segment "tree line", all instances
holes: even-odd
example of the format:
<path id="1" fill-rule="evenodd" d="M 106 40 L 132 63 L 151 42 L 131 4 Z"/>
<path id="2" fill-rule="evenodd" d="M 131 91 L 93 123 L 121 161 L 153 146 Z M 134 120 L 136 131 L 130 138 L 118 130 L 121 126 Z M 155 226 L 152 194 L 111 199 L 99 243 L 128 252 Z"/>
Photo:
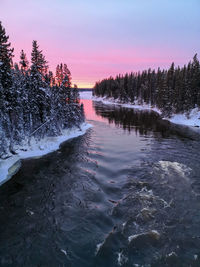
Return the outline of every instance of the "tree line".
<path id="1" fill-rule="evenodd" d="M 111 77 L 98 82 L 94 85 L 93 95 L 100 97 L 104 97 L 113 98 L 123 103 L 129 102 L 134 104 L 136 103 L 141 105 L 145 103 L 158 108 L 163 112 L 163 116 L 170 116 L 175 113 L 189 112 L 192 109 L 196 107 L 200 107 L 200 64 L 196 54 L 192 61 L 182 67 L 175 67 L 174 63 L 172 63 L 169 69 L 165 70 L 158 69 L 157 71 L 149 69 L 141 72 L 133 73 L 122 75 L 117 75 L 116 78 Z"/>
<path id="2" fill-rule="evenodd" d="M 39 48 L 37 41 L 33 41 L 32 46 L 31 60 L 30 65 L 24 50 L 21 51 L 19 63 L 13 64 L 14 49 L 10 45 L 9 38 L 6 34 L 5 29 L 0 21 L 0 159 L 11 153 L 15 154 L 18 147 L 25 145 L 29 142 L 32 136 L 38 141 L 45 136 L 53 136 L 60 135 L 63 129 L 70 128 L 74 126 L 79 126 L 84 120 L 84 115 L 83 106 L 79 104 L 79 94 L 77 86 L 72 87 L 71 78 L 71 74 L 66 64 L 58 64 L 56 70 L 56 74 L 49 70 L 48 64 L 43 53 Z"/>

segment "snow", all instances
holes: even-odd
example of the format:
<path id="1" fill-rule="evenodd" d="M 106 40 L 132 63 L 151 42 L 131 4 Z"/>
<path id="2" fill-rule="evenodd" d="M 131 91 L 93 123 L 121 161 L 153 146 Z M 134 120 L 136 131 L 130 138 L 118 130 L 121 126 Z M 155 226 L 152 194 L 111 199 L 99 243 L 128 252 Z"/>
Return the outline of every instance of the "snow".
<path id="1" fill-rule="evenodd" d="M 92 91 L 81 91 L 80 93 L 79 91 L 80 97 L 80 99 L 88 99 L 88 100 L 92 99 Z"/>
<path id="2" fill-rule="evenodd" d="M 92 125 L 84 123 L 83 123 L 79 129 L 76 128 L 68 130 L 64 130 L 62 135 L 61 136 L 51 137 L 46 137 L 40 141 L 36 141 L 33 137 L 30 142 L 30 146 L 21 148 L 22 150 L 19 149 L 17 154 L 6 159 L 0 160 L 0 185 L 1 185 L 11 178 L 19 169 L 21 165 L 21 159 L 40 157 L 52 152 L 58 150 L 60 146 L 60 144 L 68 140 L 79 136 L 84 134 Z"/>
<path id="3" fill-rule="evenodd" d="M 186 125 L 187 126 L 200 127 L 200 110 L 199 108 L 195 108 L 191 110 L 189 114 L 185 113 L 179 114 L 175 114 L 173 115 L 169 118 L 164 118 L 164 119 L 176 124 Z M 151 110 L 156 112 L 161 115 L 162 112 L 159 109 L 148 104 L 139 105 L 138 103 L 134 104 L 128 103 L 120 103 L 120 101 L 118 100 L 114 100 L 113 98 L 109 98 L 109 99 L 105 97 L 104 98 L 100 97 L 92 97 L 92 93 L 91 95 L 91 99 L 92 99 L 95 101 L 100 101 L 104 103 L 105 104 L 110 104 L 119 105 L 124 107 L 137 109 L 142 110 Z"/>
<path id="4" fill-rule="evenodd" d="M 158 108 L 154 107 L 151 106 L 151 105 L 143 103 L 145 104 L 141 105 L 137 103 L 134 104 L 130 103 L 121 103 L 119 99 L 109 98 L 103 97 L 105 98 L 99 97 L 93 97 L 91 98 L 95 101 L 100 101 L 104 103 L 105 104 L 112 104 L 122 106 L 128 108 L 132 108 L 140 110 L 151 110 L 156 112 L 160 114 L 161 114 L 161 112 Z"/>
<path id="5" fill-rule="evenodd" d="M 168 117 L 167 119 L 176 124 L 183 124 L 189 126 L 191 126 L 200 127 L 200 109 L 198 108 L 193 108 L 188 115 L 186 113 L 182 114 L 177 114 L 173 115 L 170 119 Z"/>
<path id="6" fill-rule="evenodd" d="M 0 176 L 0 185 L 1 185 L 11 178 L 19 169 L 21 166 L 20 157 L 18 156 L 14 156 L 4 160 L 0 160 L 0 171 L 1 169 Z"/>

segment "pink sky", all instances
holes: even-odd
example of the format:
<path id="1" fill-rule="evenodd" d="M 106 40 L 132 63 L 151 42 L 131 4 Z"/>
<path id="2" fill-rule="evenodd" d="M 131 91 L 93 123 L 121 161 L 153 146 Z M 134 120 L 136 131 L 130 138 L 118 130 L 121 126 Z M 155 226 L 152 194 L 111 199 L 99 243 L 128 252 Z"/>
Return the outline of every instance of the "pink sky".
<path id="1" fill-rule="evenodd" d="M 163 68 L 169 67 L 172 61 L 177 65 L 182 65 L 191 60 L 195 53 L 200 53 L 200 15 L 199 17 L 200 4 L 200 0 L 162 0 L 128 0 L 124 1 L 120 0 L 87 0 L 83 1 L 79 0 L 45 0 L 41 1 L 37 0 L 0 0 L 0 18 L 10 38 L 12 45 L 15 49 L 15 60 L 18 61 L 20 50 L 24 49 L 30 61 L 32 40 L 37 40 L 45 56 L 49 63 L 50 69 L 54 71 L 57 64 L 62 62 L 67 64 L 72 74 L 73 82 L 80 87 L 85 88 L 93 87 L 95 81 L 122 73 L 160 67 Z"/>

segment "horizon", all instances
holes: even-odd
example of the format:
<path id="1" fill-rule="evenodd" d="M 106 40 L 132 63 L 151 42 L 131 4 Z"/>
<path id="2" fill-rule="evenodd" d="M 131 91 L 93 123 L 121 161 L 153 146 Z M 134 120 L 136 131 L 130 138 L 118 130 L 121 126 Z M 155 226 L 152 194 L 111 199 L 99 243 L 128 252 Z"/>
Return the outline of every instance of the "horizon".
<path id="1" fill-rule="evenodd" d="M 163 69 L 169 68 L 172 62 L 177 66 L 182 66 L 190 61 L 197 52 L 198 56 L 200 52 L 200 20 L 199 16 L 200 4 L 198 0 L 185 1 L 181 0 L 176 0 L 172 2 L 168 0 L 161 1 L 155 0 L 148 1 L 144 0 L 126 1 L 126 3 L 120 0 L 98 1 L 94 2 L 87 0 L 83 3 L 79 0 L 73 2 L 60 0 L 56 2 L 44 0 L 42 3 L 38 0 L 34 1 L 16 0 L 9 0 L 0 2 L 1 20 L 15 53 L 14 63 L 19 61 L 20 52 L 23 48 L 30 62 L 30 57 L 32 44 L 32 40 L 37 40 L 40 48 L 43 52 L 49 64 L 49 68 L 55 73 L 56 65 L 62 62 L 67 64 L 72 74 L 72 82 L 82 88 L 93 88 L 95 82 L 111 76 L 115 77 L 116 75 L 145 70 L 150 68 L 155 70 L 159 67 Z M 23 5 L 23 9 L 19 8 Z"/>

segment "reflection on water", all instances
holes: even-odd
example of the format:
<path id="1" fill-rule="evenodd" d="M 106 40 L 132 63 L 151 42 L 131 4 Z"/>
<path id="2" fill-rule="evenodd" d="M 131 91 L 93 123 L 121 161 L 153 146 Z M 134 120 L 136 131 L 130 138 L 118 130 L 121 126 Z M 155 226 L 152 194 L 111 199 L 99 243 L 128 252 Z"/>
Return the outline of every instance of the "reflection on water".
<path id="1" fill-rule="evenodd" d="M 152 112 L 141 112 L 133 110 L 95 102 L 88 100 L 81 100 L 85 105 L 86 118 L 95 126 L 84 135 L 63 144 L 59 150 L 40 159 L 33 159 L 24 161 L 20 170 L 12 179 L 0 187 L 0 266 L 35 266 L 98 267 L 137 267 L 195 267 L 200 266 L 200 184 L 199 180 L 200 166 L 200 148 L 199 141 L 181 137 L 183 133 L 183 128 L 176 129 L 170 123 L 161 121 L 158 115 Z"/>
<path id="2" fill-rule="evenodd" d="M 163 125 L 162 121 L 157 113 L 150 111 L 140 111 L 135 109 L 131 109 L 120 107 L 122 106 L 107 105 L 97 102 L 93 102 L 93 106 L 95 110 L 96 114 L 97 114 L 102 117 L 107 119 L 110 124 L 114 124 L 118 127 L 120 127 L 127 131 L 132 131 L 139 132 L 139 134 L 143 135 L 147 135 L 152 133 L 153 132 L 159 132 L 163 134 L 161 135 L 166 135 L 169 127 L 165 126 L 163 130 Z"/>
<path id="3" fill-rule="evenodd" d="M 160 115 L 154 111 L 144 110 L 140 110 L 129 108 L 125 108 L 120 106 L 103 104 L 102 102 L 93 102 L 93 107 L 97 115 L 107 119 L 109 123 L 121 128 L 127 131 L 134 131 L 142 135 L 149 135 L 153 134 L 155 136 L 168 137 L 171 135 L 176 135 L 193 139 L 199 139 L 199 133 L 195 132 L 188 127 L 187 126 L 175 125 L 166 120 L 161 119 Z"/>
<path id="4" fill-rule="evenodd" d="M 102 122 L 106 122 L 107 120 L 107 119 L 102 117 L 102 116 L 98 114 L 94 111 L 93 102 L 93 101 L 86 99 L 81 99 L 81 103 L 83 103 L 84 107 L 84 109 L 87 120 L 90 120 Z"/>

